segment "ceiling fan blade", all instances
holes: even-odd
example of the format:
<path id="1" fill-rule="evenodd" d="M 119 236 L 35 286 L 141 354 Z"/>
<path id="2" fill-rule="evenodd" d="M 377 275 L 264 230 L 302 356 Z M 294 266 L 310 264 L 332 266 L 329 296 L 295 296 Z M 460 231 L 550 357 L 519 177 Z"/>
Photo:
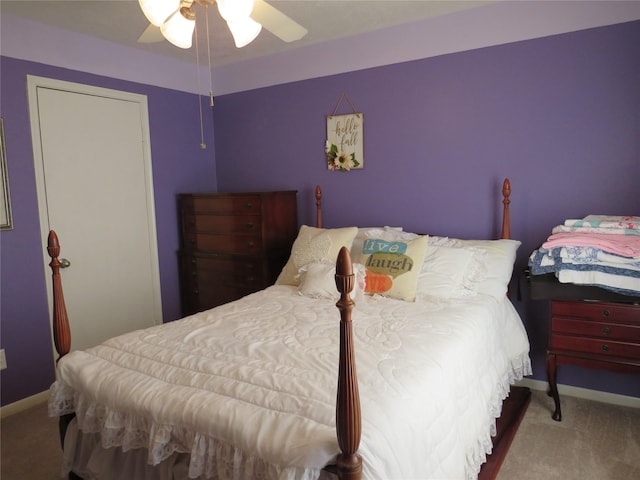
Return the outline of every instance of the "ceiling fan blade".
<path id="1" fill-rule="evenodd" d="M 250 17 L 261 24 L 265 28 L 285 42 L 291 42 L 302 39 L 309 31 L 279 10 L 270 5 L 263 0 L 254 0 L 254 6 Z"/>
<path id="2" fill-rule="evenodd" d="M 153 24 L 149 24 L 149 25 L 138 38 L 138 43 L 157 43 L 165 40 L 165 39 L 161 32 L 160 27 L 154 26 Z"/>

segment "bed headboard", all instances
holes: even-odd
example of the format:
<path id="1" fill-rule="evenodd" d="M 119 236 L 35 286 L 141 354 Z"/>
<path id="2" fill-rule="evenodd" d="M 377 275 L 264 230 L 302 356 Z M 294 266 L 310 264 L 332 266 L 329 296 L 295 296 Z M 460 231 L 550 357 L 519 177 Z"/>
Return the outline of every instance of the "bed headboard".
<path id="1" fill-rule="evenodd" d="M 502 195 L 503 197 L 502 202 L 503 206 L 502 217 L 501 239 L 511 239 L 510 226 L 510 213 L 509 209 L 511 190 L 510 180 L 505 177 L 502 187 Z M 316 212 L 316 228 L 323 228 L 322 209 L 322 191 L 320 185 L 315 186 Z"/>
<path id="2" fill-rule="evenodd" d="M 502 191 L 503 199 L 502 201 L 503 205 L 502 226 L 501 235 L 501 239 L 511 239 L 510 226 L 510 214 L 509 209 L 511 190 L 510 182 L 507 177 L 503 182 Z"/>

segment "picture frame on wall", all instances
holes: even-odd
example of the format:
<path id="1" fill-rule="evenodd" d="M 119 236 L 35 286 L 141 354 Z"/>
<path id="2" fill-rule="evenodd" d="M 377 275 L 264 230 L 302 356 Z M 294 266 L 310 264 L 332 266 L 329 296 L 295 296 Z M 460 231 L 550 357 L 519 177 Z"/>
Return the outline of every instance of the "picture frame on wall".
<path id="1" fill-rule="evenodd" d="M 0 199 L 0 230 L 4 230 L 13 229 L 10 200 L 8 177 L 6 157 L 5 140 L 3 120 L 4 119 L 0 118 Z"/>
<path id="2" fill-rule="evenodd" d="M 325 151 L 327 163 L 327 169 L 331 171 L 350 171 L 364 168 L 363 147 L 363 113 L 352 113 L 354 114 L 336 115 L 327 116 L 327 139 L 325 147 Z"/>

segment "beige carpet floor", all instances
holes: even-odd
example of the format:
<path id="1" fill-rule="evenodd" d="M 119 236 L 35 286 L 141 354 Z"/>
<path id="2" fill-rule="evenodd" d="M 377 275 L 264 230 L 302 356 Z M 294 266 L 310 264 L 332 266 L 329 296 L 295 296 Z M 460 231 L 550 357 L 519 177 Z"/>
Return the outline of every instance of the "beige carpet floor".
<path id="1" fill-rule="evenodd" d="M 561 396 L 563 418 L 561 422 L 552 421 L 553 400 L 543 392 L 534 391 L 530 404 L 496 480 L 640 480 L 640 409 L 616 406 L 567 396 Z"/>
<path id="2" fill-rule="evenodd" d="M 534 391 L 530 405 L 496 480 L 640 480 L 640 409 L 615 406 L 566 396 L 562 396 L 563 422 L 555 422 L 550 417 L 554 402 L 542 392 Z M 42 405 L 1 420 L 1 457 L 0 480 L 59 480 L 61 457 L 56 420 L 47 417 L 46 406 Z"/>

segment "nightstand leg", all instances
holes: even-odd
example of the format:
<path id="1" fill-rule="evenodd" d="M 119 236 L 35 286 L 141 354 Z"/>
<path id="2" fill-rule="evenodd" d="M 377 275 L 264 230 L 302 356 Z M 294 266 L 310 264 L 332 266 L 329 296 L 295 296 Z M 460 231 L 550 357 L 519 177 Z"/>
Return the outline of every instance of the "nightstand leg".
<path id="1" fill-rule="evenodd" d="M 561 411 L 560 400 L 557 385 L 557 373 L 556 354 L 547 354 L 547 373 L 550 390 L 550 393 L 554 400 L 555 407 L 555 411 L 552 415 L 553 420 L 557 421 L 561 421 Z"/>

